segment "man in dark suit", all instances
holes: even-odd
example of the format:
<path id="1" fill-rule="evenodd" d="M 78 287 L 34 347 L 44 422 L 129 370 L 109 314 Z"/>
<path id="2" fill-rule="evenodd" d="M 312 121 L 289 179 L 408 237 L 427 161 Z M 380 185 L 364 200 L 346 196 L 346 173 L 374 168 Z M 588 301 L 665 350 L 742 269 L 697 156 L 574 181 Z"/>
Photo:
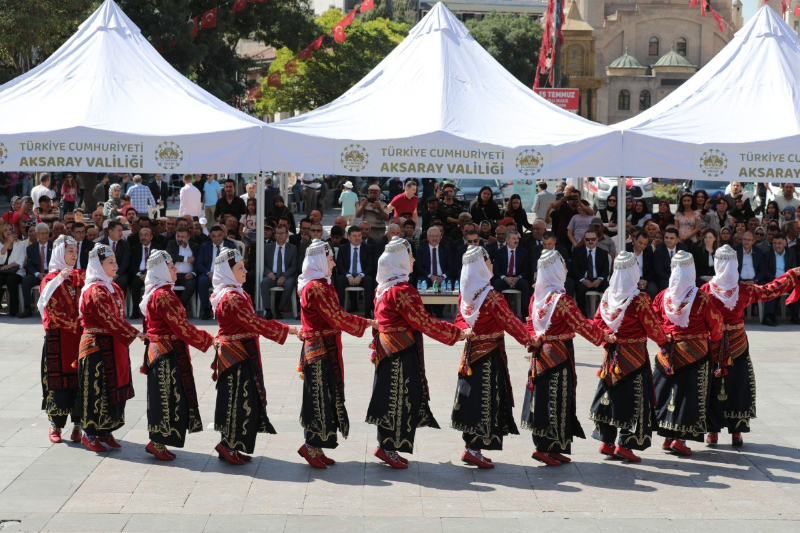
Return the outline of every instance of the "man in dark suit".
<path id="1" fill-rule="evenodd" d="M 527 250 L 519 247 L 520 237 L 516 230 L 508 230 L 506 236 L 506 246 L 496 253 L 493 262 L 493 272 L 492 285 L 496 291 L 502 293 L 503 290 L 512 289 L 521 291 L 521 308 L 523 312 L 523 316 L 527 316 L 527 312 L 531 295 L 531 279 L 530 260 Z"/>
<path id="2" fill-rule="evenodd" d="M 310 218 L 304 218 L 299 222 L 298 227 L 298 233 L 290 236 L 288 242 L 294 246 L 299 250 L 301 243 L 311 240 L 310 231 L 311 226 L 312 222 Z"/>
<path id="3" fill-rule="evenodd" d="M 505 246 L 506 236 L 507 230 L 506 226 L 502 225 L 498 225 L 495 231 L 495 236 L 497 240 L 493 242 L 486 244 L 485 248 L 489 254 L 490 259 L 493 259 L 497 251 Z"/>
<path id="4" fill-rule="evenodd" d="M 236 245 L 230 240 L 225 238 L 226 231 L 221 225 L 214 225 L 210 231 L 210 240 L 201 245 L 195 265 L 195 272 L 197 275 L 197 290 L 201 308 L 200 312 L 202 320 L 208 320 L 212 318 L 212 311 L 210 307 L 209 290 L 212 286 L 212 280 L 214 268 L 214 261 L 223 248 L 236 250 Z"/>
<path id="5" fill-rule="evenodd" d="M 544 250 L 557 250 L 564 260 L 568 271 L 570 266 L 569 255 L 566 249 L 557 243 L 557 238 L 554 232 L 550 231 L 545 231 L 542 236 L 542 245 L 533 247 L 531 255 L 531 264 L 532 280 L 535 285 L 537 271 L 538 269 L 538 262 Z M 568 276 L 565 280 L 565 289 L 567 294 L 573 298 L 575 295 L 575 287 L 572 279 Z"/>
<path id="6" fill-rule="evenodd" d="M 148 228 L 143 228 L 139 230 L 139 244 L 131 249 L 131 261 L 128 267 L 128 278 L 130 281 L 129 287 L 133 304 L 133 313 L 131 313 L 131 318 L 141 318 L 141 314 L 139 311 L 139 305 L 142 300 L 142 289 L 144 289 L 144 279 L 147 272 L 147 260 L 150 256 L 151 251 L 159 249 L 153 244 L 153 232 Z"/>
<path id="7" fill-rule="evenodd" d="M 766 276 L 765 265 L 765 253 L 755 245 L 754 235 L 751 231 L 745 231 L 742 237 L 742 243 L 734 248 L 737 253 L 738 262 L 739 280 L 740 283 L 754 283 L 763 284 Z"/>
<path id="8" fill-rule="evenodd" d="M 26 247 L 25 275 L 21 283 L 23 298 L 23 307 L 18 317 L 25 318 L 32 316 L 31 306 L 32 298 L 32 289 L 39 286 L 42 279 L 48 274 L 48 266 L 52 252 L 52 242 L 49 241 L 49 226 L 45 223 L 41 222 L 36 225 L 36 242 Z"/>
<path id="9" fill-rule="evenodd" d="M 585 244 L 573 249 L 569 272 L 569 276 L 575 283 L 576 301 L 581 311 L 586 312 L 585 306 L 586 294 L 590 291 L 596 291 L 602 293 L 608 288 L 611 268 L 610 254 L 601 249 L 597 248 L 598 236 L 594 230 L 586 230 L 583 240 Z"/>
<path id="10" fill-rule="evenodd" d="M 86 239 L 87 232 L 87 228 L 85 224 L 81 222 L 77 222 L 72 226 L 71 235 L 76 240 L 78 247 L 78 260 L 75 268 L 84 270 L 88 268 L 88 259 L 89 253 L 94 246 L 94 242 L 90 240 Z"/>
<path id="11" fill-rule="evenodd" d="M 675 228 L 669 228 L 665 230 L 663 245 L 658 247 L 655 251 L 653 257 L 655 276 L 655 281 L 659 292 L 665 289 L 669 286 L 669 278 L 671 274 L 671 261 L 675 253 L 679 251 L 688 251 L 686 245 L 679 241 L 679 231 Z"/>
<path id="12" fill-rule="evenodd" d="M 168 242 L 166 250 L 170 255 L 177 270 L 177 279 L 175 285 L 178 287 L 183 287 L 183 290 L 177 292 L 183 305 L 187 309 L 197 289 L 198 282 L 195 266 L 199 255 L 200 247 L 195 243 L 191 242 L 189 230 L 185 227 L 182 227 L 176 231 L 176 239 Z"/>
<path id="13" fill-rule="evenodd" d="M 638 264 L 640 275 L 640 279 L 638 285 L 638 289 L 645 292 L 653 299 L 658 293 L 658 287 L 655 281 L 654 254 L 652 249 L 649 245 L 649 238 L 643 229 L 639 229 L 636 233 L 632 235 L 632 243 L 627 244 L 626 249 L 634 254 Z"/>
<path id="14" fill-rule="evenodd" d="M 339 249 L 336 262 L 338 273 L 335 283 L 340 304 L 344 306 L 346 287 L 360 287 L 364 289 L 365 310 L 364 315 L 366 319 L 372 317 L 374 297 L 376 286 L 375 278 L 377 267 L 377 254 L 374 246 L 362 243 L 362 232 L 358 226 L 353 225 L 348 230 L 348 242 L 343 242 Z M 351 299 L 351 305 L 355 303 L 355 299 Z"/>
<path id="15" fill-rule="evenodd" d="M 463 264 L 463 257 L 467 251 L 470 245 L 480 246 L 480 239 L 479 232 L 473 229 L 467 232 L 466 237 L 466 243 L 458 248 L 456 252 L 453 264 L 453 278 L 461 281 L 460 277 Z M 490 258 L 491 260 L 491 253 Z"/>
<path id="16" fill-rule="evenodd" d="M 266 309 L 270 298 L 270 289 L 280 286 L 284 289 L 280 296 L 280 300 L 276 308 L 272 310 L 276 319 L 281 319 L 286 306 L 294 295 L 297 282 L 298 270 L 298 257 L 297 248 L 288 242 L 288 229 L 282 226 L 278 226 L 275 231 L 275 242 L 267 244 L 264 249 L 264 277 L 260 283 L 260 288 L 263 304 Z"/>
<path id="17" fill-rule="evenodd" d="M 436 226 L 431 226 L 427 233 L 427 241 L 420 244 L 414 265 L 414 270 L 417 280 L 425 280 L 428 288 L 436 282 L 441 283 L 446 279 L 451 279 L 452 258 L 449 247 L 441 243 L 442 237 L 442 231 Z M 438 305 L 429 306 L 429 311 L 438 317 L 442 317 L 443 306 Z"/>
<path id="18" fill-rule="evenodd" d="M 773 237 L 771 249 L 766 252 L 764 259 L 764 268 L 766 275 L 764 282 L 770 282 L 792 269 L 798 266 L 795 251 L 787 247 L 787 241 L 784 234 L 778 233 Z M 765 314 L 763 324 L 773 327 L 777 327 L 777 321 L 775 315 L 775 310 L 780 298 L 778 298 L 765 302 L 764 310 Z M 792 324 L 800 324 L 800 301 L 788 306 L 790 311 Z"/>
<path id="19" fill-rule="evenodd" d="M 167 203 L 169 196 L 169 184 L 163 179 L 161 174 L 155 174 L 154 178 L 148 185 L 152 195 L 159 207 L 159 216 L 164 217 L 166 214 Z"/>
<path id="20" fill-rule="evenodd" d="M 108 236 L 101 239 L 99 243 L 110 247 L 115 255 L 118 268 L 117 275 L 114 281 L 124 293 L 128 288 L 128 272 L 130 261 L 131 251 L 128 242 L 122 238 L 123 226 L 120 222 L 114 221 L 110 221 L 107 226 Z"/>

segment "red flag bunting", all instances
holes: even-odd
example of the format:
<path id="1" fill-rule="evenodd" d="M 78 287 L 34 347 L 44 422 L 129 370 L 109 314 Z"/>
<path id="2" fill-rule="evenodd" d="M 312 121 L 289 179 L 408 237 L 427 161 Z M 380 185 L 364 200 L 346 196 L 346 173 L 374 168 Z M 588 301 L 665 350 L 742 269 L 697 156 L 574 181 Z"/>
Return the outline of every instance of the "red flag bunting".
<path id="1" fill-rule="evenodd" d="M 278 70 L 268 76 L 267 81 L 267 86 L 269 87 L 280 88 L 282 85 L 281 76 L 281 72 Z"/>
<path id="2" fill-rule="evenodd" d="M 260 84 L 259 84 L 248 92 L 248 100 L 258 99 L 263 97 L 261 86 Z"/>
<path id="3" fill-rule="evenodd" d="M 799 17 L 800 17 L 800 4 L 799 4 L 795 6 L 794 12 L 794 16 Z"/>
<path id="4" fill-rule="evenodd" d="M 360 13 L 363 13 L 367 11 L 374 10 L 374 0 L 366 0 L 361 4 L 360 9 Z"/>
<path id="5" fill-rule="evenodd" d="M 338 25 L 333 28 L 333 36 L 336 43 L 340 43 L 346 40 L 346 34 L 343 26 Z"/>
<path id="6" fill-rule="evenodd" d="M 690 7 L 696 7 L 698 5 L 698 1 L 700 0 L 691 0 L 689 6 Z"/>
<path id="7" fill-rule="evenodd" d="M 190 27 L 190 31 L 192 36 L 197 37 L 198 33 L 198 17 L 194 17 L 189 20 Z"/>
<path id="8" fill-rule="evenodd" d="M 244 10 L 246 6 L 247 2 L 247 0 L 235 0 L 232 9 L 233 12 L 238 12 Z"/>
<path id="9" fill-rule="evenodd" d="M 701 14 L 703 17 L 707 17 L 707 12 L 709 8 L 709 5 L 707 0 L 701 0 Z"/>
<path id="10" fill-rule="evenodd" d="M 342 26 L 342 28 L 345 28 L 349 26 L 353 21 L 356 13 L 356 9 L 354 8 L 350 13 L 336 24 L 336 26 Z"/>
<path id="11" fill-rule="evenodd" d="M 291 77 L 297 73 L 297 59 L 295 58 L 290 59 L 285 65 L 285 72 L 287 76 L 287 77 Z"/>
<path id="12" fill-rule="evenodd" d="M 782 14 L 785 14 L 789 9 L 791 5 L 791 0 L 782 0 Z"/>
<path id="13" fill-rule="evenodd" d="M 326 34 L 320 36 L 303 50 L 302 50 L 298 56 L 298 60 L 305 60 L 311 58 L 312 52 L 320 49 Z"/>
<path id="14" fill-rule="evenodd" d="M 712 16 L 715 20 L 716 21 L 721 32 L 725 32 L 726 28 L 725 23 L 721 16 L 712 8 L 710 8 L 710 9 Z"/>
<path id="15" fill-rule="evenodd" d="M 202 18 L 201 29 L 207 29 L 216 27 L 217 23 L 217 8 L 213 8 L 205 13 Z"/>

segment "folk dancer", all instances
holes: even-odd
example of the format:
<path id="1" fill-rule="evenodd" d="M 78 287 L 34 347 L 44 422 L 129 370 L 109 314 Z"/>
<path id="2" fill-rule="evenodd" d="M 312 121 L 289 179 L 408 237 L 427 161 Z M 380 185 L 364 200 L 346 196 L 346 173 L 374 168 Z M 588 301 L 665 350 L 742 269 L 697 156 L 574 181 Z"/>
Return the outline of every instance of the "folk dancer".
<path id="1" fill-rule="evenodd" d="M 43 395 L 42 408 L 47 414 L 50 422 L 49 431 L 50 442 L 62 443 L 61 433 L 66 424 L 67 416 L 71 415 L 73 426 L 70 438 L 71 442 L 80 442 L 82 437 L 80 422 L 78 370 L 78 355 L 82 330 L 78 313 L 79 294 L 85 279 L 85 271 L 74 268 L 77 261 L 77 242 L 71 237 L 63 235 L 54 242 L 48 273 L 41 282 L 38 306 L 45 331 L 45 338 L 42 355 L 42 389 Z"/>
<path id="2" fill-rule="evenodd" d="M 535 336 L 535 341 L 522 411 L 522 427 L 531 430 L 535 449 L 531 457 L 549 466 L 557 466 L 570 461 L 571 443 L 574 437 L 586 438 L 576 415 L 576 379 L 573 340 L 576 332 L 593 344 L 600 345 L 602 341 L 614 342 L 614 335 L 607 335 L 592 322 L 586 319 L 572 298 L 565 293 L 566 268 L 563 257 L 555 250 L 544 250 L 537 264 L 538 274 L 533 297 L 531 301 L 527 327 L 530 334 Z"/>
<path id="3" fill-rule="evenodd" d="M 377 425 L 378 445 L 374 455 L 395 469 L 408 469 L 408 461 L 397 452 L 412 453 L 417 427 L 440 428 L 430 409 L 428 385 L 425 372 L 422 333 L 450 346 L 472 334 L 469 330 L 462 330 L 452 324 L 434 319 L 425 309 L 418 291 L 408 283 L 414 260 L 408 242 L 404 239 L 394 236 L 385 249 L 378 262 L 375 316 L 378 328 L 374 333 L 372 361 L 375 365 L 375 377 L 372 395 L 365 422 Z"/>
<path id="4" fill-rule="evenodd" d="M 716 249 L 714 258 L 715 276 L 699 290 L 711 296 L 710 300 L 716 310 L 722 317 L 724 323 L 722 340 L 711 343 L 712 381 L 710 399 L 708 435 L 706 441 L 710 445 L 717 445 L 718 435 L 722 428 L 727 428 L 731 436 L 733 446 L 743 446 L 742 433 L 750 431 L 750 419 L 756 416 L 756 381 L 744 326 L 744 313 L 749 305 L 774 299 L 798 286 L 797 280 L 800 268 L 792 269 L 773 281 L 761 286 L 750 283 L 739 283 L 739 275 L 737 253 L 728 244 Z"/>
<path id="5" fill-rule="evenodd" d="M 221 432 L 221 441 L 216 447 L 219 457 L 235 465 L 241 465 L 250 460 L 255 446 L 257 433 L 276 433 L 267 416 L 267 397 L 264 383 L 262 361 L 258 339 L 262 336 L 279 344 L 284 344 L 288 334 L 296 334 L 297 329 L 275 321 L 261 319 L 256 315 L 250 298 L 242 288 L 247 273 L 241 256 L 236 250 L 224 249 L 216 258 L 213 279 L 214 289 L 210 301 L 219 325 L 212 379 L 217 382 L 217 395 L 215 417 L 215 430 Z"/>
<path id="6" fill-rule="evenodd" d="M 345 407 L 344 380 L 344 368 L 342 354 L 341 333 L 345 332 L 356 337 L 362 337 L 367 327 L 372 327 L 375 322 L 345 312 L 340 305 L 335 288 L 330 279 L 335 264 L 333 251 L 329 245 L 323 241 L 315 239 L 307 249 L 298 283 L 301 306 L 301 330 L 299 335 L 303 342 L 298 370 L 303 380 L 303 399 L 300 418 L 300 423 L 304 430 L 305 442 L 297 452 L 314 468 L 323 468 L 335 464 L 334 460 L 326 456 L 323 450 L 337 448 L 337 429 L 346 439 L 349 432 L 349 418 Z"/>
<path id="7" fill-rule="evenodd" d="M 667 343 L 656 357 L 654 373 L 654 384 L 656 395 L 656 416 L 659 428 L 657 433 L 666 439 L 661 448 L 688 457 L 693 452 L 685 445 L 686 440 L 702 441 L 708 429 L 708 417 L 711 368 L 709 342 L 719 342 L 723 337 L 722 319 L 707 294 L 696 287 L 696 273 L 692 255 L 684 251 L 679 251 L 673 256 L 668 288 L 658 294 L 654 300 L 653 307 L 667 336 Z"/>
<path id="8" fill-rule="evenodd" d="M 101 452 L 107 451 L 106 445 L 113 449 L 122 447 L 111 433 L 123 426 L 126 401 L 134 397 L 129 352 L 129 346 L 136 337 L 144 340 L 145 336 L 124 319 L 124 292 L 112 281 L 118 270 L 115 254 L 107 245 L 96 245 L 90 253 L 85 284 L 81 292 L 79 309 L 83 331 L 80 343 L 78 371 L 80 389 L 81 417 L 84 433 L 82 442 L 90 451 Z"/>
<path id="9" fill-rule="evenodd" d="M 459 367 L 457 385 L 450 426 L 462 432 L 465 445 L 461 460 L 482 469 L 495 468 L 492 460 L 482 455 L 482 450 L 502 450 L 504 435 L 519 434 L 512 412 L 514 404 L 504 339 L 506 332 L 525 347 L 533 342 L 525 326 L 510 310 L 503 295 L 493 289 L 491 282 L 493 268 L 488 252 L 482 246 L 470 246 L 464 255 L 461 273 L 462 287 L 455 324 L 462 329 L 471 329 L 474 335 L 466 342 Z"/>
<path id="10" fill-rule="evenodd" d="M 609 287 L 605 292 L 595 315 L 594 323 L 606 332 L 616 335 L 616 344 L 605 343 L 603 362 L 598 373 L 600 379 L 590 412 L 590 418 L 596 424 L 592 437 L 601 441 L 600 452 L 608 456 L 622 458 L 632 462 L 640 462 L 641 458 L 632 451 L 650 448 L 655 423 L 653 378 L 647 346 L 648 337 L 661 347 L 667 342 L 659 320 L 652 308 L 652 301 L 646 293 L 638 290 L 637 285 L 640 278 L 636 257 L 631 253 L 623 251 L 616 257 Z"/>
<path id="11" fill-rule="evenodd" d="M 164 251 L 153 251 L 146 264 L 145 288 L 140 307 L 141 313 L 144 318 L 144 329 L 148 337 L 141 372 L 147 375 L 147 415 L 150 440 L 145 450 L 159 460 L 170 461 L 177 457 L 167 446 L 183 448 L 187 434 L 202 431 L 203 427 L 198 405 L 198 399 L 188 345 L 205 352 L 210 348 L 214 339 L 209 333 L 198 329 L 188 323 L 184 307 L 173 289 L 177 276 L 177 270 L 170 255 Z"/>

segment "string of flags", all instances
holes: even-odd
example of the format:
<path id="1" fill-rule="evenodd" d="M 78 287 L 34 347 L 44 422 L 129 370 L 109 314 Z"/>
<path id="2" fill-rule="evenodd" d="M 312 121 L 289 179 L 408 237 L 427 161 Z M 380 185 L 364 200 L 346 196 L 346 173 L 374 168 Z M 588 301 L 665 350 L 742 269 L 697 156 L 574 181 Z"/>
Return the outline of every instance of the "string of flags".
<path id="1" fill-rule="evenodd" d="M 535 74 L 533 88 L 539 88 L 540 84 L 540 74 L 547 74 L 549 68 L 548 83 L 553 87 L 554 70 L 552 67 L 555 61 L 555 41 L 559 41 L 559 45 L 563 45 L 564 39 L 563 40 L 562 26 L 564 19 L 564 2 L 560 2 L 560 8 L 558 13 L 556 13 L 556 0 L 549 0 L 545 18 L 545 27 L 542 40 L 542 45 L 540 50 L 539 59 Z"/>
<path id="2" fill-rule="evenodd" d="M 781 0 L 782 14 L 784 16 L 789 9 L 791 5 L 791 0 Z M 793 14 L 797 17 L 800 17 L 800 2 L 795 6 Z M 764 4 L 769 3 L 769 0 L 764 0 Z"/>

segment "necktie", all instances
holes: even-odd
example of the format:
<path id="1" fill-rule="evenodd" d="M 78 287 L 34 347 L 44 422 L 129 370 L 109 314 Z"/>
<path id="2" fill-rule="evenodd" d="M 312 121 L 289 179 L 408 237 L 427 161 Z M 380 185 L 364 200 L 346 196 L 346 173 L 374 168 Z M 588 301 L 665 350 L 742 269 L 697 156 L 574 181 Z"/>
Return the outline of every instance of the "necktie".
<path id="1" fill-rule="evenodd" d="M 670 259 L 672 259 L 674 255 L 674 250 L 670 250 Z"/>
<path id="2" fill-rule="evenodd" d="M 143 261 L 144 267 L 141 271 L 146 274 L 147 270 L 147 262 L 149 258 L 149 246 L 145 246 L 144 248 Z"/>
<path id="3" fill-rule="evenodd" d="M 438 273 L 438 260 L 437 249 L 435 246 L 432 250 L 432 275 L 436 276 L 440 275 Z"/>
<path id="4" fill-rule="evenodd" d="M 40 246 L 40 255 L 41 273 L 45 273 L 46 271 L 46 250 L 44 245 Z"/>
<path id="5" fill-rule="evenodd" d="M 214 257 L 219 256 L 220 252 L 220 247 L 218 244 L 216 247 L 216 256 Z"/>
<path id="6" fill-rule="evenodd" d="M 116 249 L 116 242 L 114 241 L 112 241 L 112 252 L 115 253 Z"/>
<path id="7" fill-rule="evenodd" d="M 511 252 L 511 256 L 509 262 L 508 273 L 508 277 L 514 277 L 515 267 L 515 250 L 513 249 L 509 252 Z"/>
<path id="8" fill-rule="evenodd" d="M 594 280 L 595 275 L 594 274 L 594 269 L 592 251 L 593 250 L 589 250 L 588 255 L 588 260 L 587 258 L 588 263 L 587 272 L 587 278 L 591 280 Z"/>
<path id="9" fill-rule="evenodd" d="M 358 250 L 357 246 L 354 250 L 351 268 L 351 274 L 353 278 L 357 277 L 358 273 Z"/>
<path id="10" fill-rule="evenodd" d="M 278 248 L 277 263 L 276 268 L 277 274 L 279 277 L 282 275 L 283 265 L 283 261 L 282 248 L 284 247 L 279 246 Z"/>

